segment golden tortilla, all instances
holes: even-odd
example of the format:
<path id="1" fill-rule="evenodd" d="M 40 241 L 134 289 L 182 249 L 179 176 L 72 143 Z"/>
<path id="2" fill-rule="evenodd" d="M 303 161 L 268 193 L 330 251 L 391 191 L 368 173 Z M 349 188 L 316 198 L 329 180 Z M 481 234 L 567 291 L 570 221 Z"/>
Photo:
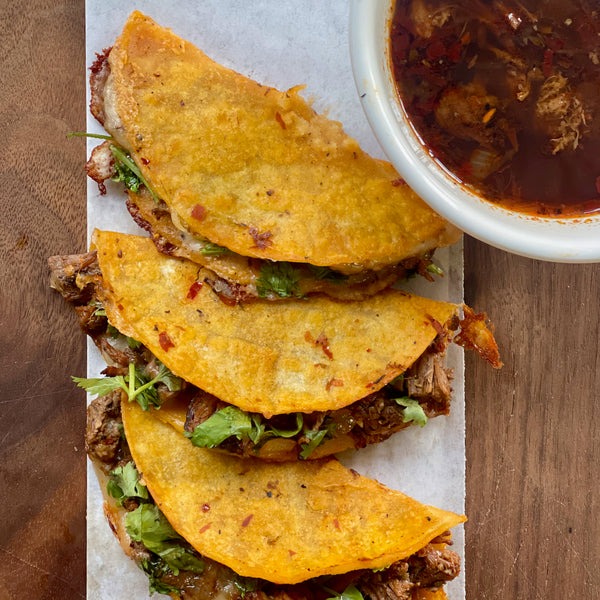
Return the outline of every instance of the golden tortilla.
<path id="1" fill-rule="evenodd" d="M 175 212 L 184 227 L 242 255 L 325 266 L 379 268 L 457 241 L 461 232 L 437 215 L 404 183 L 390 163 L 373 159 L 361 150 L 357 142 L 344 133 L 341 124 L 316 113 L 294 88 L 283 92 L 258 83 L 212 61 L 204 53 L 139 12 L 132 13 L 109 55 L 111 74 L 104 91 L 106 128 L 130 153 L 158 196 Z"/>
<path id="2" fill-rule="evenodd" d="M 246 410 L 270 416 L 275 414 L 332 410 L 346 406 L 381 388 L 404 371 L 425 351 L 440 329 L 458 313 L 458 305 L 426 299 L 396 290 L 388 290 L 362 301 L 340 302 L 325 296 L 276 302 L 257 300 L 233 307 L 224 304 L 204 280 L 214 275 L 194 263 L 158 253 L 150 239 L 118 233 L 95 231 L 92 248 L 97 250 L 102 279 L 97 289 L 110 323 L 123 333 L 141 342 L 175 374 L 224 401 Z"/>
<path id="3" fill-rule="evenodd" d="M 122 407 L 124 429 L 134 461 L 155 501 L 175 529 L 203 555 L 226 565 L 240 575 L 260 578 L 280 584 L 292 584 L 322 575 L 343 573 L 358 569 L 381 568 L 416 552 L 438 535 L 465 520 L 463 516 L 425 505 L 345 468 L 336 459 L 278 464 L 239 458 L 192 446 L 183 436 L 154 416 L 152 411 L 145 412 L 135 403 L 124 401 Z"/>

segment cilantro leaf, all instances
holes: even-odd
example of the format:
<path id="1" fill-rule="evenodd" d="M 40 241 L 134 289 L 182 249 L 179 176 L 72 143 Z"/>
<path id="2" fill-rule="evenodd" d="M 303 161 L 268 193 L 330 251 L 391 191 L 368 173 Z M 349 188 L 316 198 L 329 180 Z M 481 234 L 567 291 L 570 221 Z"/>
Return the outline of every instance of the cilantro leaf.
<path id="1" fill-rule="evenodd" d="M 100 396 L 104 396 L 115 390 L 120 388 L 127 392 L 127 387 L 125 378 L 122 376 L 97 378 L 82 378 L 71 376 L 72 380 L 80 387 L 84 389 L 90 394 Z"/>
<path id="2" fill-rule="evenodd" d="M 166 385 L 169 391 L 179 391 L 182 386 L 182 379 L 174 374 L 161 362 L 159 372 L 155 380 Z"/>
<path id="3" fill-rule="evenodd" d="M 126 188 L 138 194 L 140 186 L 143 185 L 141 180 L 126 164 L 119 162 L 115 162 L 114 168 L 116 173 L 111 178 L 112 181 L 118 182 L 122 182 Z"/>
<path id="4" fill-rule="evenodd" d="M 233 582 L 235 586 L 240 592 L 241 597 L 244 598 L 247 593 L 258 591 L 258 580 L 253 578 L 248 577 L 244 577 L 236 574 L 236 576 Z"/>
<path id="5" fill-rule="evenodd" d="M 144 185 L 155 201 L 159 201 L 158 197 L 149 185 L 147 181 L 142 174 L 139 168 L 132 159 L 130 155 L 123 149 L 114 145 L 109 146 L 115 160 L 115 169 L 116 173 L 111 179 L 117 182 L 122 181 L 126 187 L 135 193 L 139 193 L 139 186 Z"/>
<path id="6" fill-rule="evenodd" d="M 180 570 L 190 571 L 196 573 L 201 573 L 204 569 L 204 563 L 194 554 L 192 550 L 184 546 L 175 544 L 167 545 L 165 544 L 158 554 L 177 575 Z"/>
<path id="7" fill-rule="evenodd" d="M 300 291 L 299 284 L 301 277 L 301 272 L 290 263 L 286 262 L 276 262 L 266 261 L 262 264 L 260 275 L 256 280 L 256 287 L 259 297 L 263 298 L 273 293 L 281 297 L 303 297 Z"/>
<path id="8" fill-rule="evenodd" d="M 350 584 L 350 585 L 346 587 L 344 591 L 340 593 L 335 592 L 335 591 L 328 588 L 324 588 L 328 591 L 334 595 L 330 597 L 326 600 L 364 600 L 362 593 L 358 590 L 354 584 Z"/>
<path id="9" fill-rule="evenodd" d="M 113 326 L 109 323 L 108 322 L 106 331 L 113 339 L 117 339 L 122 335 L 118 330 L 118 329 Z M 96 315 L 97 313 L 99 311 L 96 311 Z"/>
<path id="10" fill-rule="evenodd" d="M 142 345 L 142 343 L 129 336 L 126 336 L 126 340 L 127 344 L 130 349 L 135 350 L 139 349 Z"/>
<path id="11" fill-rule="evenodd" d="M 272 433 L 276 437 L 290 438 L 295 436 L 302 430 L 304 418 L 302 413 L 296 413 L 296 428 L 289 430 L 280 430 L 274 427 L 269 428 L 268 433 Z"/>
<path id="12" fill-rule="evenodd" d="M 420 426 L 424 427 L 428 420 L 428 419 L 423 409 L 417 400 L 407 397 L 395 399 L 396 403 L 404 408 L 403 415 L 403 422 L 405 423 L 413 421 Z"/>
<path id="13" fill-rule="evenodd" d="M 148 550 L 161 557 L 176 576 L 180 569 L 200 573 L 204 570 L 204 564 L 187 546 L 185 541 L 172 527 L 164 515 L 156 505 L 144 503 L 133 511 L 127 513 L 125 519 L 126 530 L 132 540 L 141 542 Z"/>
<path id="14" fill-rule="evenodd" d="M 126 379 L 129 385 L 127 390 L 129 402 L 136 400 L 143 410 L 148 410 L 151 404 L 155 408 L 160 408 L 161 403 L 158 394 L 156 384 L 161 383 L 165 384 L 170 391 L 176 391 L 181 389 L 181 379 L 173 374 L 165 365 L 161 363 L 158 374 L 152 379 L 143 371 L 135 368 L 132 362 L 129 366 L 129 374 Z"/>
<path id="15" fill-rule="evenodd" d="M 320 429 L 318 430 L 309 430 L 304 432 L 304 436 L 308 438 L 309 442 L 306 444 L 301 444 L 302 450 L 299 455 L 300 459 L 307 459 L 310 454 L 322 443 L 325 437 L 329 433 L 329 429 Z"/>
<path id="16" fill-rule="evenodd" d="M 336 284 L 340 284 L 348 280 L 348 276 L 344 274 L 334 270 L 328 267 L 322 266 L 308 265 L 314 277 L 319 280 L 324 280 Z"/>
<path id="17" fill-rule="evenodd" d="M 181 595 L 181 591 L 176 587 L 162 581 L 163 577 L 172 573 L 172 572 L 164 561 L 159 556 L 152 556 L 150 559 L 146 558 L 141 561 L 139 566 L 147 576 L 149 580 L 149 593 L 153 594 L 154 592 L 167 595 L 172 594 Z"/>
<path id="18" fill-rule="evenodd" d="M 212 242 L 208 241 L 203 247 L 200 251 L 202 255 L 207 256 L 220 256 L 232 252 L 228 248 L 218 245 Z"/>
<path id="19" fill-rule="evenodd" d="M 234 436 L 241 440 L 246 437 L 257 443 L 258 439 L 254 440 L 258 436 L 251 437 L 253 426 L 253 420 L 249 414 L 234 406 L 230 405 L 213 413 L 206 421 L 195 427 L 193 433 L 185 432 L 186 437 L 190 438 L 193 445 L 201 447 L 213 448 L 219 445 L 229 437 Z M 254 426 L 256 429 L 256 422 Z"/>
<path id="20" fill-rule="evenodd" d="M 161 403 L 156 384 L 161 383 L 165 384 L 170 391 L 176 391 L 181 389 L 181 379 L 173 374 L 166 366 L 161 363 L 158 374 L 152 379 L 142 369 L 136 369 L 134 363 L 129 363 L 129 375 L 110 377 L 85 379 L 85 378 L 72 377 L 73 381 L 92 395 L 103 396 L 119 388 L 127 393 L 129 402 L 136 400 L 143 410 L 148 410 L 151 405 L 156 409 L 160 408 Z"/>
<path id="21" fill-rule="evenodd" d="M 395 386 L 393 385 L 402 386 L 404 382 L 405 375 L 406 374 L 402 373 L 401 374 L 397 376 L 392 380 L 390 381 L 388 385 Z"/>
<path id="22" fill-rule="evenodd" d="M 303 413 L 296 413 L 296 427 L 289 430 L 279 429 L 275 427 L 266 427 L 260 415 L 248 413 L 234 406 L 230 405 L 213 413 L 208 419 L 196 427 L 192 433 L 184 432 L 185 436 L 191 439 L 194 446 L 213 448 L 218 446 L 227 439 L 234 436 L 241 440 L 249 439 L 256 445 L 270 437 L 292 438 L 301 431 L 303 424 Z"/>
<path id="23" fill-rule="evenodd" d="M 110 472 L 110 478 L 107 484 L 107 491 L 111 496 L 115 498 L 119 506 L 122 506 L 124 500 L 130 498 L 139 498 L 145 500 L 149 498 L 148 491 L 145 485 L 141 484 L 139 480 L 140 475 L 133 462 L 129 461 L 125 466 L 118 467 Z"/>
<path id="24" fill-rule="evenodd" d="M 127 532 L 133 540 L 141 542 L 145 545 L 147 549 L 156 553 L 155 549 L 160 551 L 164 543 L 171 540 L 178 540 L 182 539 L 179 535 L 172 527 L 162 512 L 153 504 L 141 504 L 136 510 L 128 512 L 125 519 Z"/>
<path id="25" fill-rule="evenodd" d="M 248 436 L 252 442 L 256 445 L 258 445 L 265 435 L 265 427 L 263 423 L 260 415 L 252 414 L 250 417 L 252 421 L 252 426 L 248 434 Z"/>

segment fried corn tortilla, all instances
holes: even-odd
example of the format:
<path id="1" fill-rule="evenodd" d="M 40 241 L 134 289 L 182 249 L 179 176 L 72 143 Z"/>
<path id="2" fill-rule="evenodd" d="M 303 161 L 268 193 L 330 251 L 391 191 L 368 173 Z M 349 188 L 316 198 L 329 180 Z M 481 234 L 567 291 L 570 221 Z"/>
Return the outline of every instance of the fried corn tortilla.
<path id="1" fill-rule="evenodd" d="M 275 464 L 236 458 L 192 446 L 171 427 L 133 403 L 122 402 L 123 426 L 133 459 L 156 503 L 174 528 L 201 554 L 228 566 L 240 575 L 265 579 L 275 583 L 292 584 L 323 575 L 339 574 L 358 569 L 379 569 L 413 554 L 438 535 L 465 520 L 464 516 L 427 506 L 345 468 L 334 459 L 310 462 Z"/>
<path id="2" fill-rule="evenodd" d="M 258 300 L 241 305 L 229 306 L 203 281 L 211 274 L 192 262 L 159 254 L 150 239 L 118 233 L 95 231 L 91 249 L 96 249 L 101 276 L 98 293 L 110 322 L 123 334 L 139 341 L 175 374 L 227 403 L 268 416 L 283 413 L 331 410 L 348 405 L 381 388 L 407 369 L 457 315 L 460 306 L 430 300 L 395 290 L 388 290 L 360 302 L 340 302 L 324 296 L 273 303 Z"/>
<path id="3" fill-rule="evenodd" d="M 109 74 L 104 71 L 93 104 L 101 106 L 94 111 L 114 139 L 128 151 L 156 196 L 168 204 L 174 223 L 193 234 L 198 234 L 241 255 L 347 269 L 377 269 L 455 242 L 461 233 L 430 209 L 402 180 L 389 163 L 372 158 L 362 151 L 356 141 L 345 134 L 340 124 L 316 113 L 300 95 L 300 86 L 283 92 L 251 80 L 210 60 L 204 53 L 139 12 L 132 13 L 108 57 Z"/>

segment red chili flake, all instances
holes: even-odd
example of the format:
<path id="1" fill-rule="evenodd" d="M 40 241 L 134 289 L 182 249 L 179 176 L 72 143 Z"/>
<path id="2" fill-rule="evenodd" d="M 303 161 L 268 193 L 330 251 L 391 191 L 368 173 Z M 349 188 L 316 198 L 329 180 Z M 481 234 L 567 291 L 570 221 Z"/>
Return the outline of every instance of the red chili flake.
<path id="1" fill-rule="evenodd" d="M 120 248 L 119 251 L 117 253 L 118 258 L 122 258 L 123 254 L 122 250 Z"/>
<path id="2" fill-rule="evenodd" d="M 253 514 L 250 514 L 244 519 L 242 523 L 242 527 L 247 527 L 249 524 L 253 516 Z"/>
<path id="3" fill-rule="evenodd" d="M 441 40 L 435 39 L 427 48 L 426 53 L 426 57 L 430 60 L 435 60 L 440 58 L 446 54 L 446 49 L 444 45 Z"/>
<path id="4" fill-rule="evenodd" d="M 210 523 L 209 523 L 205 525 L 201 528 L 200 527 L 199 533 L 203 533 L 205 532 L 211 527 L 212 523 L 211 521 Z"/>
<path id="5" fill-rule="evenodd" d="M 286 129 L 286 125 L 280 113 L 278 112 L 276 112 L 275 117 L 277 121 L 284 130 Z"/>
<path id="6" fill-rule="evenodd" d="M 148 165 L 150 162 L 150 160 L 143 157 L 141 157 L 141 161 L 144 165 Z"/>
<path id="7" fill-rule="evenodd" d="M 191 216 L 195 219 L 200 221 L 204 219 L 206 215 L 206 210 L 204 206 L 197 204 L 195 204 L 191 212 Z"/>
<path id="8" fill-rule="evenodd" d="M 162 349 L 167 353 L 170 348 L 175 347 L 175 345 L 172 341 L 167 333 L 163 331 L 164 332 L 160 332 L 159 337 L 159 342 Z"/>
<path id="9" fill-rule="evenodd" d="M 546 49 L 544 52 L 542 68 L 543 75 L 546 77 L 550 76 L 552 72 L 553 54 L 555 53 L 550 49 Z"/>
<path id="10" fill-rule="evenodd" d="M 192 300 L 197 296 L 203 285 L 202 282 L 195 281 L 190 287 L 187 295 L 187 299 L 192 299 Z"/>
<path id="11" fill-rule="evenodd" d="M 123 305 L 119 304 L 118 303 L 117 307 L 119 311 L 123 311 L 124 309 Z"/>
<path id="12" fill-rule="evenodd" d="M 598 194 L 600 194 L 600 176 L 596 178 L 596 182 L 595 183 Z"/>
<path id="13" fill-rule="evenodd" d="M 255 248 L 262 249 L 272 246 L 273 242 L 269 239 L 274 235 L 269 231 L 264 232 L 260 233 L 256 227 L 252 227 L 249 229 L 249 233 L 252 237 L 255 243 Z"/>
<path id="14" fill-rule="evenodd" d="M 328 340 L 327 336 L 323 333 L 321 333 L 316 340 L 315 344 L 320 346 L 327 357 L 331 360 L 333 360 L 333 355 L 330 349 Z"/>
<path id="15" fill-rule="evenodd" d="M 369 348 L 367 348 L 366 351 L 367 353 L 371 353 L 369 352 L 373 351 Z"/>
<path id="16" fill-rule="evenodd" d="M 201 510 L 203 512 L 208 512 L 210 510 L 210 506 L 206 503 L 202 505 Z"/>
<path id="17" fill-rule="evenodd" d="M 304 339 L 309 343 L 314 343 L 314 339 L 309 331 L 306 331 L 304 335 Z"/>
<path id="18" fill-rule="evenodd" d="M 406 185 L 406 182 L 401 178 L 397 178 L 399 179 L 396 179 L 391 182 L 393 187 L 398 187 Z"/>
<path id="19" fill-rule="evenodd" d="M 331 391 L 329 390 L 333 387 L 342 387 L 344 384 L 342 380 L 334 378 L 333 378 L 327 382 L 326 387 L 326 391 Z"/>
<path id="20" fill-rule="evenodd" d="M 289 555 L 290 557 L 295 555 L 296 553 L 296 552 L 292 550 L 288 550 Z"/>
<path id="21" fill-rule="evenodd" d="M 336 517 L 333 521 L 334 525 L 336 529 L 340 530 L 340 526 L 339 522 L 337 518 Z"/>

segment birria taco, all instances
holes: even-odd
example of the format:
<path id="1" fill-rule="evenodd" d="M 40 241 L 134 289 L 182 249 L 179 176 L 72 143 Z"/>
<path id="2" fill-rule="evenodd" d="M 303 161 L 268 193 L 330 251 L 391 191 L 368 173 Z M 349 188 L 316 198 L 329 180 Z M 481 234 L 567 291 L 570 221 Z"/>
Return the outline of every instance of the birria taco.
<path id="1" fill-rule="evenodd" d="M 281 92 L 217 64 L 190 43 L 140 13 L 134 11 L 113 47 L 104 51 L 91 68 L 91 110 L 111 137 L 93 151 L 86 170 L 104 188 L 105 179 L 119 179 L 130 189 L 128 207 L 136 222 L 150 232 L 159 250 L 196 261 L 217 274 L 221 293 L 234 301 L 251 296 L 273 299 L 322 292 L 338 298 L 354 299 L 380 291 L 411 271 L 430 277 L 437 270 L 430 260 L 433 250 L 457 242 L 461 232 L 437 215 L 408 187 L 389 163 L 369 157 L 339 124 L 315 112 L 299 93 L 300 87 Z"/>
<path id="2" fill-rule="evenodd" d="M 109 364 L 104 379 L 78 381 L 93 394 L 120 388 L 146 408 L 160 408 L 156 415 L 188 436 L 193 444 L 273 460 L 314 458 L 378 442 L 413 423 L 424 425 L 428 418 L 449 412 L 451 375 L 444 366 L 444 352 L 451 340 L 476 349 L 496 367 L 500 366 L 497 347 L 483 315 L 476 315 L 467 307 L 435 301 L 391 289 L 360 301 L 341 301 L 323 296 L 272 303 L 257 298 L 234 306 L 224 302 L 207 282 L 213 274 L 192 262 L 158 253 L 149 238 L 95 231 L 90 254 L 50 258 L 54 286 L 76 305 L 83 328 L 94 340 Z"/>
<path id="3" fill-rule="evenodd" d="M 449 529 L 464 521 L 466 517 L 423 504 L 343 467 L 334 459 L 276 464 L 252 459 L 243 459 L 201 448 L 193 448 L 171 426 L 156 418 L 157 412 L 145 411 L 118 389 L 92 402 L 88 410 L 86 448 L 100 480 L 105 498 L 104 511 L 124 550 L 149 576 L 150 590 L 189 600 L 290 600 L 323 600 L 330 598 L 385 600 L 445 600 L 442 585 L 459 574 L 460 557 L 447 546 L 452 541 Z"/>

